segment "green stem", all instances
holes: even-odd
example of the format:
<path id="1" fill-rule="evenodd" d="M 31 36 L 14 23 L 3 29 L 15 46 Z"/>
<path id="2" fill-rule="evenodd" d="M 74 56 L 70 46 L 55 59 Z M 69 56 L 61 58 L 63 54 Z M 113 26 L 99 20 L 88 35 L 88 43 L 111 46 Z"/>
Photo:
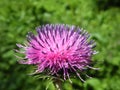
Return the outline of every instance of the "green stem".
<path id="1" fill-rule="evenodd" d="M 62 90 L 62 81 L 58 79 L 54 79 L 54 82 L 53 82 L 56 89 L 54 90 Z"/>

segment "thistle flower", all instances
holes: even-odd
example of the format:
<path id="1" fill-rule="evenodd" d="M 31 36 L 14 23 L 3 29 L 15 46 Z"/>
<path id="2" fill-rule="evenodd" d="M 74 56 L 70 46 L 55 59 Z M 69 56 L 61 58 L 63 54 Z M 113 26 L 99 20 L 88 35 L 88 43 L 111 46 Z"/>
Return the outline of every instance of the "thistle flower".
<path id="1" fill-rule="evenodd" d="M 93 40 L 89 40 L 90 35 L 84 30 L 81 30 L 79 27 L 66 25 L 62 24 L 54 24 L 56 25 L 51 24 L 47 24 L 36 28 L 37 32 L 37 35 L 35 35 L 31 32 L 28 33 L 27 37 L 28 43 L 24 45 L 18 44 L 17 45 L 18 47 L 23 49 L 25 51 L 21 52 L 24 53 L 25 57 L 23 60 L 20 60 L 21 65 L 22 64 L 30 64 L 35 65 L 37 66 L 36 73 L 40 73 L 45 72 L 50 75 L 63 78 L 64 80 L 69 79 L 70 79 L 70 74 L 71 72 L 76 74 L 82 81 L 84 81 L 81 77 L 79 73 L 79 71 L 81 71 L 87 68 L 96 69 L 92 67 L 91 68 L 90 64 L 92 60 L 91 59 L 92 55 L 96 53 L 95 52 L 93 49 L 95 46 L 95 44 Z"/>

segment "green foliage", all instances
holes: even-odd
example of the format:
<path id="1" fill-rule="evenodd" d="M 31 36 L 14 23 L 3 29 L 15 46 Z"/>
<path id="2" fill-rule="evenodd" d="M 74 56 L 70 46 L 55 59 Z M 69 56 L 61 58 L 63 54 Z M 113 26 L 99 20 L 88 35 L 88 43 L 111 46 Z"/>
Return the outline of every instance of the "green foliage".
<path id="1" fill-rule="evenodd" d="M 71 79 L 73 80 L 73 84 L 72 85 L 68 83 L 68 81 L 63 83 L 63 86 L 64 90 L 120 90 L 120 83 L 119 79 L 120 73 L 120 38 L 120 9 L 117 4 L 114 4 L 115 2 L 120 3 L 120 1 L 116 0 L 112 1 L 113 3 L 113 7 L 111 2 L 110 7 L 109 4 L 111 0 L 98 1 L 94 0 L 87 0 L 89 1 L 83 0 L 18 0 L 0 0 L 0 90 L 45 90 L 47 85 L 49 84 L 48 90 L 54 90 L 54 87 L 52 83 L 50 83 L 46 80 L 42 81 L 41 79 L 37 79 L 33 77 L 28 75 L 30 72 L 31 67 L 28 65 L 21 65 L 17 63 L 17 60 L 14 55 L 13 49 L 18 47 L 14 44 L 19 43 L 23 43 L 25 40 L 25 35 L 26 35 L 28 31 L 32 30 L 34 32 L 35 27 L 43 24 L 50 23 L 61 23 L 73 25 L 72 24 L 82 27 L 90 32 L 92 36 L 91 38 L 95 39 L 97 43 L 97 48 L 95 49 L 99 51 L 99 54 L 93 57 L 96 63 L 97 62 L 94 67 L 100 67 L 100 71 L 90 71 L 89 74 L 96 78 L 88 79 L 87 78 L 86 83 L 83 84 L 79 79 Z"/>

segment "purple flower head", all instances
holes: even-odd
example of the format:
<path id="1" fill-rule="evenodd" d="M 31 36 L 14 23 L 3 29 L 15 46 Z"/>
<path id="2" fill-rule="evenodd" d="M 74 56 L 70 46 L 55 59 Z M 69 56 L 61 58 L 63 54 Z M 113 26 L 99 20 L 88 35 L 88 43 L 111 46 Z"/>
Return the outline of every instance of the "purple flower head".
<path id="1" fill-rule="evenodd" d="M 65 80 L 70 78 L 70 74 L 71 72 L 74 73 L 83 81 L 83 80 L 78 72 L 83 70 L 86 68 L 94 68 L 90 66 L 91 60 L 91 56 L 96 53 L 95 52 L 93 49 L 95 45 L 94 41 L 90 40 L 88 40 L 90 36 L 86 31 L 80 29 L 79 27 L 66 25 L 62 24 L 54 24 L 56 25 L 51 24 L 47 24 L 39 27 L 35 30 L 37 30 L 37 35 L 32 34 L 34 33 L 29 32 L 27 36 L 28 43 L 24 45 L 18 44 L 17 45 L 18 47 L 23 49 L 24 50 L 25 58 L 22 60 L 20 60 L 21 65 L 22 64 L 30 64 L 38 66 L 36 72 L 39 73 L 43 72 L 47 72 L 47 74 L 61 77 Z"/>

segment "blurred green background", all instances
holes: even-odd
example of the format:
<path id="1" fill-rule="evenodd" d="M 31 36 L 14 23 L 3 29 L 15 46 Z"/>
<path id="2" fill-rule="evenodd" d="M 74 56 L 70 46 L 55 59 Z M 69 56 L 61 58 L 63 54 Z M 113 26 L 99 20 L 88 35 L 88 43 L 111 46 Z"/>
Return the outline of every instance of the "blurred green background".
<path id="1" fill-rule="evenodd" d="M 73 83 L 72 85 L 67 81 L 63 83 L 63 90 L 120 90 L 120 0 L 0 0 L 0 90 L 45 90 L 47 84 L 48 86 L 49 82 L 50 81 L 46 80 L 42 81 L 41 79 L 37 79 L 27 74 L 30 73 L 30 66 L 26 65 L 22 65 L 18 64 L 17 60 L 19 60 L 13 55 L 15 54 L 13 50 L 17 46 L 14 44 L 19 43 L 23 43 L 25 40 L 27 32 L 31 30 L 34 31 L 36 26 L 42 25 L 48 23 L 61 23 L 68 24 L 72 25 L 73 24 L 81 27 L 87 30 L 92 35 L 92 39 L 93 39 L 97 42 L 97 46 L 96 48 L 99 52 L 99 54 L 94 56 L 93 58 L 95 62 L 96 62 L 95 67 L 99 67 L 101 69 L 99 71 L 95 71 L 91 70 L 88 75 L 95 77 L 94 78 L 86 80 L 86 83 L 83 83 L 78 79 L 73 78 Z M 48 90 L 54 90 L 54 87 L 52 83 L 50 83 Z"/>

